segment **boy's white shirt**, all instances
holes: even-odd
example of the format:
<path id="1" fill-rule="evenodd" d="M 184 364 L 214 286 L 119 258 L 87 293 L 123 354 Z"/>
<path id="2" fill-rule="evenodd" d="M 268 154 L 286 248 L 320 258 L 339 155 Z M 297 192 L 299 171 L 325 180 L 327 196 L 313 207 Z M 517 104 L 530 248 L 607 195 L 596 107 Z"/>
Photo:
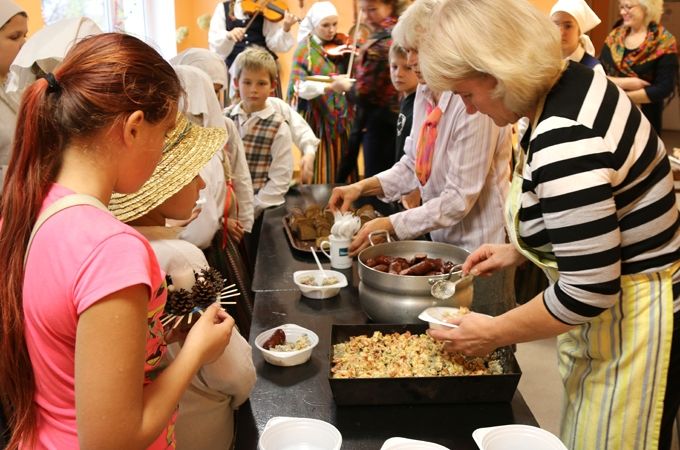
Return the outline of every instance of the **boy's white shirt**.
<path id="1" fill-rule="evenodd" d="M 227 153 L 231 168 L 231 177 L 238 205 L 238 219 L 246 232 L 251 232 L 254 221 L 254 196 L 252 182 L 245 154 L 245 150 L 238 130 L 234 122 L 229 117 L 224 117 L 228 134 L 228 139 L 226 147 Z"/>
<path id="2" fill-rule="evenodd" d="M 315 134 L 305 119 L 287 103 L 282 99 L 275 97 L 268 97 L 267 104 L 272 107 L 283 116 L 289 126 L 293 143 L 299 148 L 304 155 L 311 154 L 316 154 L 320 140 Z"/>
<path id="3" fill-rule="evenodd" d="M 274 138 L 271 149 L 272 162 L 269 169 L 267 182 L 254 197 L 254 217 L 257 218 L 266 208 L 283 204 L 292 179 L 293 172 L 292 140 L 289 126 L 283 117 L 284 119 Z M 241 103 L 237 104 L 232 111 L 232 115 L 237 115 L 239 119 L 237 126 L 241 137 L 245 136 L 258 119 L 267 119 L 276 112 L 268 101 L 264 109 L 249 114 L 241 109 Z"/>

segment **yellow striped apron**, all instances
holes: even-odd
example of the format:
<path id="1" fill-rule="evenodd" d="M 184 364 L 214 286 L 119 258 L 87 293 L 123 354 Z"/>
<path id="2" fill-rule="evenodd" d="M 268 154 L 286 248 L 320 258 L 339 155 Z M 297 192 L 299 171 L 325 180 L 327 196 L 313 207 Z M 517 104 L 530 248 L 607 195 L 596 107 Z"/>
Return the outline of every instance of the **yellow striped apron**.
<path id="1" fill-rule="evenodd" d="M 565 389 L 563 401 L 560 438 L 570 450 L 656 450 L 658 445 L 673 330 L 672 274 L 680 269 L 680 261 L 673 266 L 655 273 L 647 274 L 625 275 L 621 277 L 622 297 L 617 304 L 591 320 L 557 337 L 559 370 Z M 522 150 L 514 173 L 510 192 L 506 205 L 506 223 L 510 239 L 520 253 L 542 269 L 552 284 L 559 278 L 556 261 L 534 251 L 520 240 L 518 211 L 520 206 L 523 163 Z"/>

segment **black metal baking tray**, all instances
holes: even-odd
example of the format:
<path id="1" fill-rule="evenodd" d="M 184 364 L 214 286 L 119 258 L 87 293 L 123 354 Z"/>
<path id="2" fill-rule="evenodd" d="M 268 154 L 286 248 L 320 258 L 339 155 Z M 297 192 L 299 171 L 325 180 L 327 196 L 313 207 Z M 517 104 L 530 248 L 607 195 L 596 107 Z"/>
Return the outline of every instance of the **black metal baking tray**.
<path id="1" fill-rule="evenodd" d="M 329 383 L 336 405 L 381 405 L 406 404 L 474 403 L 511 402 L 521 376 L 521 371 L 510 346 L 498 349 L 504 374 L 431 377 L 337 379 L 332 377 L 329 370 Z M 375 330 L 384 333 L 403 333 L 407 331 L 416 334 L 423 334 L 427 328 L 427 324 L 384 324 L 338 325 L 333 324 L 331 334 L 331 346 L 329 352 L 331 368 L 333 357 L 333 345 L 339 343 L 348 341 L 351 336 L 372 335 Z"/>

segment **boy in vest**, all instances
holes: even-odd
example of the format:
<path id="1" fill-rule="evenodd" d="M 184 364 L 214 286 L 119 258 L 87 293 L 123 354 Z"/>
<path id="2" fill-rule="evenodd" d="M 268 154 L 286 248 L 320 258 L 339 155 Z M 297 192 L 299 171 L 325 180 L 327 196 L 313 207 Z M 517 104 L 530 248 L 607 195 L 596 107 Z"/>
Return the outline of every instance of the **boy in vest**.
<path id="1" fill-rule="evenodd" d="M 284 204 L 284 199 L 293 175 L 292 141 L 289 127 L 282 116 L 269 104 L 268 99 L 276 85 L 276 80 L 278 75 L 276 62 L 267 50 L 257 47 L 250 47 L 240 54 L 234 62 L 235 74 L 235 84 L 239 92 L 241 101 L 225 110 L 226 115 L 233 120 L 237 127 L 245 148 L 246 158 L 252 179 L 254 195 L 254 213 L 255 219 L 268 207 Z"/>

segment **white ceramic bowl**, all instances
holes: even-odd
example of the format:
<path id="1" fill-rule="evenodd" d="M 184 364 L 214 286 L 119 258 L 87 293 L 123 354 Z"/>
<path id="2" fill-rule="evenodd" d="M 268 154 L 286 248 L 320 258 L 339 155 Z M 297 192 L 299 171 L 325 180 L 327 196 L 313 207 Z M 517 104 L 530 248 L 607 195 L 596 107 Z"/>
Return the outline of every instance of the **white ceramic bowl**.
<path id="1" fill-rule="evenodd" d="M 318 336 L 312 331 L 294 324 L 285 324 L 260 333 L 255 339 L 255 345 L 262 353 L 265 360 L 271 364 L 285 367 L 298 365 L 304 363 L 310 359 L 314 347 L 318 344 L 319 340 Z M 303 349 L 289 352 L 272 351 L 264 348 L 263 345 L 277 329 L 282 329 L 286 336 L 286 342 L 294 342 L 304 334 L 307 334 L 310 342 L 310 346 Z"/>
<path id="2" fill-rule="evenodd" d="M 540 428 L 526 425 L 506 425 L 497 427 L 481 428 L 474 431 L 472 435 L 480 450 L 567 450 L 566 446 L 553 434 Z"/>
<path id="3" fill-rule="evenodd" d="M 259 440 L 258 450 L 340 450 L 342 442 L 342 437 L 339 431 L 333 425 L 321 420 L 306 418 L 274 417 L 268 421 Z"/>
<path id="4" fill-rule="evenodd" d="M 317 283 L 323 278 L 320 270 L 305 270 L 303 271 L 296 271 L 293 275 L 295 283 L 305 297 L 316 299 L 323 299 L 330 298 L 336 295 L 340 292 L 340 289 L 346 287 L 348 284 L 346 277 L 340 272 L 329 270 L 324 271 L 327 276 L 337 278 L 338 282 L 332 285 L 324 286 L 313 286 L 300 283 L 300 280 L 306 277 L 313 276 L 317 281 Z"/>
<path id="5" fill-rule="evenodd" d="M 398 437 L 387 439 L 384 443 L 380 450 L 449 450 L 448 448 L 435 443 Z"/>

